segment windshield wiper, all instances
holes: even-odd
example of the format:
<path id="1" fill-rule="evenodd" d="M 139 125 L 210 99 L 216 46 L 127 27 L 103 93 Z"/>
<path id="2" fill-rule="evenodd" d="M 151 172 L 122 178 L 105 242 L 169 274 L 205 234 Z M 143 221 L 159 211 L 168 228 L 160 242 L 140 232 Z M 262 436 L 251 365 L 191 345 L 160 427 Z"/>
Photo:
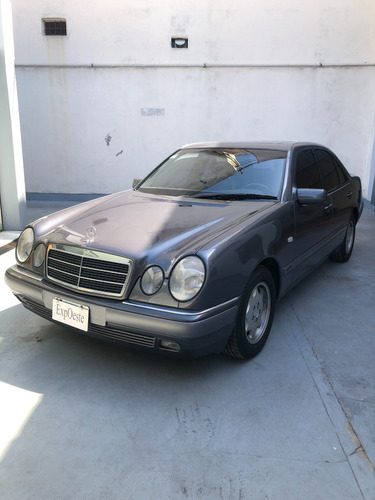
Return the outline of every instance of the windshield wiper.
<path id="1" fill-rule="evenodd" d="M 279 199 L 275 196 L 257 194 L 235 193 L 205 193 L 199 194 L 199 193 L 193 196 L 194 198 L 207 199 L 213 199 L 233 201 L 240 200 L 259 200 L 263 199 L 270 200 L 275 200 Z"/>

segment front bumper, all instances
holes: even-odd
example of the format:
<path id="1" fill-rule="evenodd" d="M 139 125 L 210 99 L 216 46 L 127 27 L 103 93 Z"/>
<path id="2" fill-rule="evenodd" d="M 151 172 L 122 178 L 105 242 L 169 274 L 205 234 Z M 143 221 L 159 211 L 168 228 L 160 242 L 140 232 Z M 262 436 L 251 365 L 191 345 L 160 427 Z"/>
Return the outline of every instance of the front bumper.
<path id="1" fill-rule="evenodd" d="M 54 298 L 71 301 L 89 307 L 90 312 L 88 332 L 74 329 L 80 333 L 111 342 L 183 357 L 196 357 L 219 352 L 223 350 L 232 331 L 238 308 L 238 298 L 203 311 L 189 311 L 126 301 L 122 302 L 87 296 L 66 290 L 46 281 L 41 276 L 14 265 L 6 271 L 5 280 L 12 291 L 26 308 L 43 317 L 52 321 L 52 303 Z M 179 351 L 168 348 L 165 340 L 179 345 Z"/>

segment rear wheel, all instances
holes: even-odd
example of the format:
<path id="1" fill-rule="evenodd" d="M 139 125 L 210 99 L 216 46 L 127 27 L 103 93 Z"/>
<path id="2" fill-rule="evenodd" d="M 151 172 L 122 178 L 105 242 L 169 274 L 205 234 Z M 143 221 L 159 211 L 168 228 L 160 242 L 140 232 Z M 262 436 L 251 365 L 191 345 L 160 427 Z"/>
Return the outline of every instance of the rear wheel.
<path id="1" fill-rule="evenodd" d="M 341 245 L 331 254 L 330 259 L 336 262 L 345 262 L 349 260 L 353 250 L 355 238 L 355 219 L 353 214 L 352 214 L 348 224 L 346 232 L 345 237 Z"/>
<path id="2" fill-rule="evenodd" d="M 237 358 L 246 359 L 256 356 L 262 349 L 266 342 L 271 328 L 274 314 L 276 295 L 275 284 L 271 273 L 267 268 L 260 266 L 254 272 L 247 284 L 242 295 L 239 309 L 235 325 L 231 336 L 223 352 L 229 355 Z"/>

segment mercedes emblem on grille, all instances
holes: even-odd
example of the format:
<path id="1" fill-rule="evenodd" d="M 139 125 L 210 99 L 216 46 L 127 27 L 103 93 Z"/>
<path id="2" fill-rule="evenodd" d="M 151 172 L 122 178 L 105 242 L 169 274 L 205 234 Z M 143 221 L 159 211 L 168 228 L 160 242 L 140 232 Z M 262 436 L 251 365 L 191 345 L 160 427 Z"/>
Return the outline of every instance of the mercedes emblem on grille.
<path id="1" fill-rule="evenodd" d="M 83 239 L 82 242 L 88 244 L 88 243 L 92 243 L 94 241 L 96 233 L 96 228 L 93 226 L 89 226 L 86 231 L 86 238 Z"/>

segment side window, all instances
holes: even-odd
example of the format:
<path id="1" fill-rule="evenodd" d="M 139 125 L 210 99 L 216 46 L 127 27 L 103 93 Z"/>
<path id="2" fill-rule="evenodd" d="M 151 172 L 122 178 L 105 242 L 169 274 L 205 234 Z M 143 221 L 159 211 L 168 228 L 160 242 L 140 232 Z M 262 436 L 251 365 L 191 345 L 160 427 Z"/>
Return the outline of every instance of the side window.
<path id="1" fill-rule="evenodd" d="M 324 150 L 316 149 L 314 152 L 316 159 L 319 171 L 322 179 L 323 187 L 327 192 L 331 191 L 335 189 L 339 186 L 339 180 L 335 165 L 332 157 L 328 152 Z"/>
<path id="2" fill-rule="evenodd" d="M 335 158 L 333 158 L 334 163 L 336 167 L 337 172 L 339 181 L 339 184 L 342 185 L 346 183 L 348 179 L 347 180 L 347 176 L 341 165 L 339 164 Z"/>
<path id="3" fill-rule="evenodd" d="M 315 160 L 312 150 L 305 150 L 298 153 L 296 167 L 296 175 L 295 179 L 297 188 L 305 188 L 318 189 L 322 188 L 321 180 L 319 174 Z"/>

